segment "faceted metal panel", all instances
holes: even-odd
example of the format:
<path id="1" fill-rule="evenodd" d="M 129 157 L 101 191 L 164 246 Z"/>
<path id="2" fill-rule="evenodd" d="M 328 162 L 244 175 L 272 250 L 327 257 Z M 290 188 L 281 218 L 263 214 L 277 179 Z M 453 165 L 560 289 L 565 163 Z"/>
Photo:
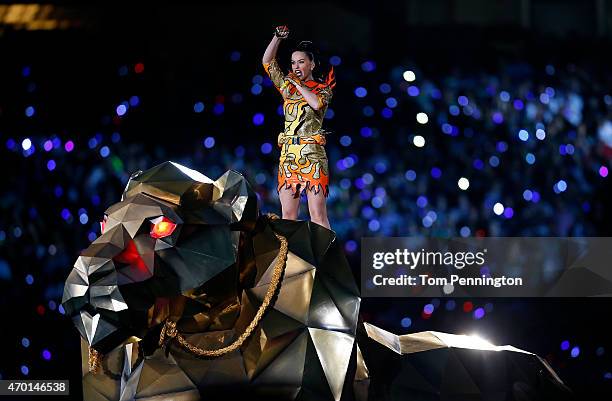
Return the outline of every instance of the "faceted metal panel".
<path id="1" fill-rule="evenodd" d="M 571 392 L 554 372 L 547 362 L 532 353 L 509 346 L 496 346 L 476 337 L 430 331 L 398 336 L 365 322 L 358 332 L 358 339 L 367 370 L 369 385 L 367 393 L 363 387 L 355 386 L 357 398 L 373 400 L 487 400 L 520 401 L 527 400 L 573 400 Z M 362 365 L 361 382 L 365 378 Z"/>

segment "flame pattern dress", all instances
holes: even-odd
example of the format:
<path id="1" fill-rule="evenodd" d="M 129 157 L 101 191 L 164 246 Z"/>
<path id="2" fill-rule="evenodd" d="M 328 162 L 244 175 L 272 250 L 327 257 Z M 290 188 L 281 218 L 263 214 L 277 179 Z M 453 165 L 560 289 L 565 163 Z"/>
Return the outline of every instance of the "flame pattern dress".
<path id="1" fill-rule="evenodd" d="M 316 195 L 321 190 L 326 198 L 329 194 L 329 172 L 328 161 L 324 146 L 326 142 L 325 132 L 322 128 L 322 122 L 332 95 L 332 90 L 335 85 L 334 71 L 332 67 L 324 83 L 315 80 L 301 81 L 304 86 L 317 95 L 320 107 L 317 111 L 311 107 L 292 83 L 286 78 L 278 64 L 277 60 L 273 59 L 270 63 L 263 64 L 265 70 L 273 83 L 283 97 L 284 125 L 284 131 L 278 135 L 278 145 L 281 150 L 278 172 L 278 193 L 283 188 L 291 189 L 293 194 L 297 199 L 304 190 L 308 191 L 312 189 Z"/>

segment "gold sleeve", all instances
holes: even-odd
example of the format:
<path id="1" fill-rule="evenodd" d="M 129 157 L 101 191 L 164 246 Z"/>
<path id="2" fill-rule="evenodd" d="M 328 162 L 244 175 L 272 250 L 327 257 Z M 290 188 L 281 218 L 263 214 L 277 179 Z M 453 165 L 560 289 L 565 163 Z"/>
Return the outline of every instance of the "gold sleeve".
<path id="1" fill-rule="evenodd" d="M 277 89 L 281 90 L 280 89 L 283 85 L 285 78 L 279 65 L 275 58 L 269 63 L 263 63 L 263 66 L 267 74 Z"/>
<path id="2" fill-rule="evenodd" d="M 328 87 L 326 87 L 322 89 L 317 93 L 317 97 L 319 102 L 319 107 L 323 107 L 328 105 L 332 97 L 332 90 Z"/>

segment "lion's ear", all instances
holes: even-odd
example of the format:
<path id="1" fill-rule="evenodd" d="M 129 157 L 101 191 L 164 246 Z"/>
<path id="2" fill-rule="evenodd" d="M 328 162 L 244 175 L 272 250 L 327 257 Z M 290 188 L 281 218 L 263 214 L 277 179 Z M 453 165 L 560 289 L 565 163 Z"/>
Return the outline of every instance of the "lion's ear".
<path id="1" fill-rule="evenodd" d="M 228 170 L 213 183 L 214 187 L 211 205 L 217 212 L 224 216 L 231 225 L 233 230 L 249 231 L 254 228 L 259 213 L 256 194 L 244 176 L 238 172 L 233 170 Z"/>

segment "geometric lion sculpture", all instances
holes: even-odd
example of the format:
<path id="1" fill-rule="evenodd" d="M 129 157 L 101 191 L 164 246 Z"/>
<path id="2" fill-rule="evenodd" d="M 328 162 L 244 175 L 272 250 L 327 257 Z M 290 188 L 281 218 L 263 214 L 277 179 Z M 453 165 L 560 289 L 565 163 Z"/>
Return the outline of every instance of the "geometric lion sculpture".
<path id="1" fill-rule="evenodd" d="M 470 374 L 440 367 L 456 354 L 441 354 L 439 348 L 451 348 L 440 336 L 424 333 L 398 337 L 368 324 L 358 324 L 361 299 L 352 272 L 333 231 L 308 221 L 293 221 L 259 214 L 256 195 L 242 174 L 230 170 L 216 180 L 174 162 L 167 162 L 131 176 L 120 201 L 106 210 L 99 237 L 79 255 L 65 283 L 62 305 L 81 335 L 84 400 L 223 400 L 247 398 L 251 400 L 452 400 L 540 400 L 551 394 L 565 400 L 568 391 L 546 362 L 538 358 L 539 368 L 503 371 L 507 380 L 494 389 L 494 398 L 486 398 L 487 391 L 476 392 L 475 387 L 452 387 L 454 374 Z M 539 386 L 532 379 L 545 369 L 550 386 Z M 519 383 L 508 372 L 523 372 Z M 438 368 L 435 380 L 428 376 Z"/>

